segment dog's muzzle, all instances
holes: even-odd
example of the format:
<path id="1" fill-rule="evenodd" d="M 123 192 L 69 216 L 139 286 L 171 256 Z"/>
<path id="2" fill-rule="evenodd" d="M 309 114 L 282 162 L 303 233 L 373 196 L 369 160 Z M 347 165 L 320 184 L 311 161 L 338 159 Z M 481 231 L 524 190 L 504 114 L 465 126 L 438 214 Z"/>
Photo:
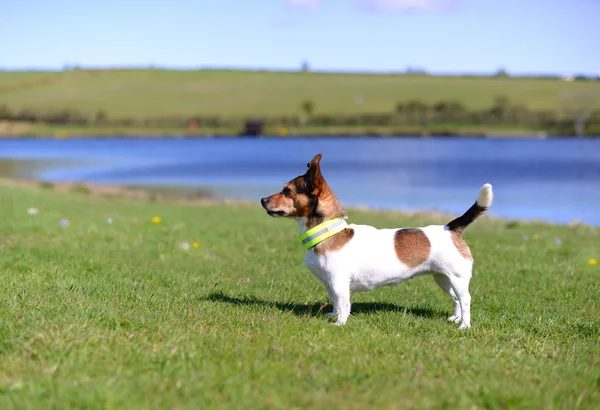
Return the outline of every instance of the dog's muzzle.
<path id="1" fill-rule="evenodd" d="M 277 217 L 284 216 L 285 214 L 285 212 L 281 211 L 273 211 L 268 208 L 269 198 L 267 197 L 268 198 L 263 198 L 261 199 L 261 203 L 262 207 L 266 210 L 268 215 L 273 217 Z"/>

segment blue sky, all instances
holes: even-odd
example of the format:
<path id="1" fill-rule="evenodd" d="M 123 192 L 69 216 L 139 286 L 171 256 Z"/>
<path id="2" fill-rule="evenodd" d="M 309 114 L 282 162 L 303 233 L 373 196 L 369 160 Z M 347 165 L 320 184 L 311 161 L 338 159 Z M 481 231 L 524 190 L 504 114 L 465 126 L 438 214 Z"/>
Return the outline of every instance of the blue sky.
<path id="1" fill-rule="evenodd" d="M 600 0 L 258 0 L 102 0 L 20 0 L 3 3 L 0 18 L 0 37 L 3 43 L 0 55 L 0 68 L 60 68 L 66 64 L 78 64 L 82 66 L 159 66 L 184 68 L 221 67 L 296 69 L 306 59 L 313 70 L 370 71 L 402 71 L 409 66 L 421 68 L 434 73 L 490 73 L 502 67 L 513 73 L 600 73 Z"/>

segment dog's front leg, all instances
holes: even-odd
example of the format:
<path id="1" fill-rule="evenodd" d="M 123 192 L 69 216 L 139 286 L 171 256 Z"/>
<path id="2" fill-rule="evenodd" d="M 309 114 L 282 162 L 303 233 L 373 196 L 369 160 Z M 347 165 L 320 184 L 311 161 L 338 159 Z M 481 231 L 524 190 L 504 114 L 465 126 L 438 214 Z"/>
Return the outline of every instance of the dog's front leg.
<path id="1" fill-rule="evenodd" d="M 331 286 L 327 283 L 324 283 L 324 284 L 326 288 L 329 299 L 332 304 L 333 304 L 334 297 L 333 294 Z M 327 313 L 327 316 L 332 317 L 333 317 L 337 316 L 339 312 L 335 309 L 338 307 L 334 305 L 333 308 L 332 312 Z"/>
<path id="2" fill-rule="evenodd" d="M 350 313 L 351 306 L 350 299 L 350 294 L 349 283 L 342 281 L 336 281 L 327 285 L 326 286 L 329 297 L 333 305 L 333 311 L 330 315 L 337 315 L 336 325 L 344 325 L 346 322 Z"/>

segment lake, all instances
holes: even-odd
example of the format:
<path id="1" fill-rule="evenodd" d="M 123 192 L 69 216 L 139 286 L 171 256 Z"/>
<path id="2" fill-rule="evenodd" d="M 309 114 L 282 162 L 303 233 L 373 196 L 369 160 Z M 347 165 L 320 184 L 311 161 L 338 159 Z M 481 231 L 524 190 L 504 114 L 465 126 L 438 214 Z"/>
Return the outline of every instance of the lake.
<path id="1" fill-rule="evenodd" d="M 281 189 L 284 182 L 305 172 L 307 164 L 316 153 L 323 153 L 322 170 L 325 177 L 344 205 L 364 205 L 382 209 L 435 210 L 457 214 L 464 212 L 474 201 L 482 184 L 489 182 L 494 186 L 495 200 L 489 214 L 514 219 L 536 219 L 565 224 L 577 220 L 600 227 L 600 139 L 385 138 L 366 137 L 362 138 L 218 138 L 214 139 L 174 138 L 58 139 L 0 139 L 0 175 L 41 179 L 49 181 L 82 181 L 133 186 L 159 187 L 182 191 L 206 190 L 218 196 L 232 198 L 258 199 Z"/>

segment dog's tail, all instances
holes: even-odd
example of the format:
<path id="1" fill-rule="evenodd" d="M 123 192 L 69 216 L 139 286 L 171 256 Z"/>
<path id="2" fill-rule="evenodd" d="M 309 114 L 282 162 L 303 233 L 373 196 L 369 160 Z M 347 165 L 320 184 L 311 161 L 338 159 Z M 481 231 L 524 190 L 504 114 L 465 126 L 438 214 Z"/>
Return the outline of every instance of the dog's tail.
<path id="1" fill-rule="evenodd" d="M 489 184 L 484 184 L 481 189 L 476 201 L 463 215 L 453 220 L 446 225 L 448 230 L 456 232 L 460 236 L 468 225 L 472 223 L 477 218 L 485 213 L 491 205 L 493 200 L 493 195 L 492 186 Z"/>

